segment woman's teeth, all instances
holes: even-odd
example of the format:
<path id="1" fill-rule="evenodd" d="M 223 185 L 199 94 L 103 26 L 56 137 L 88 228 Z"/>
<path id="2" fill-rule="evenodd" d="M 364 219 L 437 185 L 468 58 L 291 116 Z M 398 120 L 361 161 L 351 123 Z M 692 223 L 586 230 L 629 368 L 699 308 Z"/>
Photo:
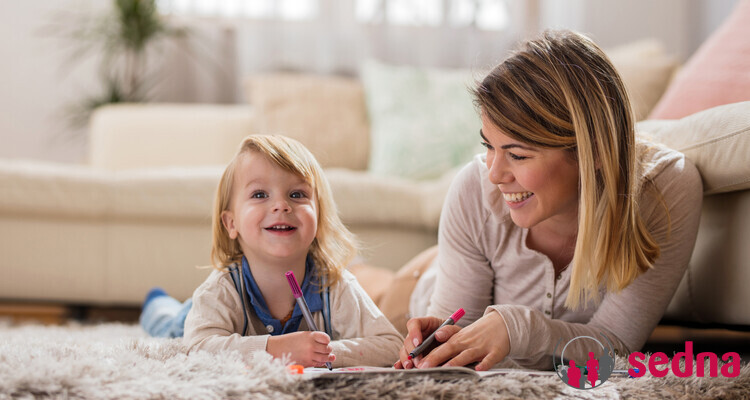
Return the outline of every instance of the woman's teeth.
<path id="1" fill-rule="evenodd" d="M 533 192 L 520 192 L 516 193 L 503 193 L 503 196 L 506 201 L 514 203 L 520 202 L 527 199 L 528 198 L 534 194 Z"/>

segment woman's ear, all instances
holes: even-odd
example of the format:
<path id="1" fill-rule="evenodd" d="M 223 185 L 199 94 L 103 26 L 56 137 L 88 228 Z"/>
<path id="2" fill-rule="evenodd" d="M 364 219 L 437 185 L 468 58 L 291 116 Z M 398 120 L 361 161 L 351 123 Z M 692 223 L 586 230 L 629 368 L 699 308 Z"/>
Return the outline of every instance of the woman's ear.
<path id="1" fill-rule="evenodd" d="M 238 233 L 235 227 L 234 216 L 232 212 L 226 210 L 221 213 L 221 219 L 223 224 L 229 235 L 230 239 L 237 239 Z"/>

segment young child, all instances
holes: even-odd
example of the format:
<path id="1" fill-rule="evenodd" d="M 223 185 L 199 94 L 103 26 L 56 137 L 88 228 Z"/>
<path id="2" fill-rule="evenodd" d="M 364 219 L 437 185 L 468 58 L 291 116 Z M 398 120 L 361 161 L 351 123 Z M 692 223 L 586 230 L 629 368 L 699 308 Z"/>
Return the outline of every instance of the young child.
<path id="1" fill-rule="evenodd" d="M 158 289 L 151 291 L 145 301 L 141 321 L 145 330 L 154 336 L 181 337 L 184 322 L 184 337 L 190 351 L 235 349 L 247 356 L 256 351 L 266 351 L 275 357 L 290 354 L 292 362 L 306 366 L 323 366 L 327 361 L 336 366 L 369 365 L 384 366 L 393 364 L 403 341 L 402 337 L 362 289 L 352 274 L 342 268 L 355 256 L 356 248 L 353 236 L 340 221 L 328 182 L 313 155 L 300 142 L 280 136 L 253 136 L 245 138 L 237 154 L 227 167 L 220 181 L 214 206 L 212 260 L 215 269 L 194 293 L 192 299 L 181 304 Z M 332 337 L 322 331 L 310 332 L 284 274 L 292 270 L 298 280 L 317 327 L 332 332 Z M 239 267 L 243 293 L 241 297 L 228 269 L 231 265 Z"/>

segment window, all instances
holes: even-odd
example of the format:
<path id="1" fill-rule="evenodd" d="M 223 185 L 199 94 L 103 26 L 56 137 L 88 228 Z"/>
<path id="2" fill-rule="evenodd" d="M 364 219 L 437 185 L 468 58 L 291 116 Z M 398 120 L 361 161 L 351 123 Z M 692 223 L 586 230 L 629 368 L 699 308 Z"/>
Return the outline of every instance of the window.
<path id="1" fill-rule="evenodd" d="M 463 26 L 472 26 L 484 30 L 503 30 L 509 26 L 508 8 L 505 0 L 356 0 L 356 19 L 361 22 L 376 24 L 385 23 L 395 25 L 418 26 L 432 26 L 445 25 L 458 27 Z"/>
<path id="2" fill-rule="evenodd" d="M 341 7 L 341 1 L 354 2 L 354 14 L 353 19 L 357 22 L 367 24 L 380 24 L 400 26 L 432 26 L 465 27 L 472 26 L 482 30 L 498 31 L 508 28 L 510 23 L 507 0 L 157 0 L 158 6 L 163 13 L 172 15 L 235 18 L 294 20 L 310 20 L 319 18 L 323 14 L 335 14 L 335 7 Z"/>
<path id="3" fill-rule="evenodd" d="M 319 11 L 319 0 L 157 0 L 157 4 L 162 13 L 175 15 L 235 18 L 270 19 L 293 20 L 307 20 L 317 18 Z"/>

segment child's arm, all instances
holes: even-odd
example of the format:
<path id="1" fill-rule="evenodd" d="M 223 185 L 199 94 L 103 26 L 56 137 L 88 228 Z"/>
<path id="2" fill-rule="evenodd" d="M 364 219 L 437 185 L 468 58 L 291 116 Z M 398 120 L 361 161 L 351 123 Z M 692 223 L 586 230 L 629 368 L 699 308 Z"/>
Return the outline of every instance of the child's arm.
<path id="1" fill-rule="evenodd" d="M 251 354 L 258 351 L 265 351 L 269 335 L 242 336 L 242 330 L 244 322 L 243 310 L 239 296 L 230 278 L 226 272 L 213 271 L 209 277 L 196 290 L 193 295 L 193 304 L 185 322 L 184 339 L 189 351 L 204 350 L 214 352 L 225 350 L 237 350 L 249 359 Z"/>
<path id="2" fill-rule="evenodd" d="M 403 342 L 403 338 L 364 291 L 351 273 L 345 270 L 342 278 L 331 290 L 332 323 L 335 339 L 331 344 L 336 360 L 333 367 L 362 365 L 383 366 L 391 366 L 398 358 L 398 354 Z"/>
<path id="3" fill-rule="evenodd" d="M 248 336 L 243 336 L 244 319 L 240 297 L 229 276 L 225 273 L 216 271 L 196 290 L 193 296 L 193 305 L 186 319 L 184 337 L 190 351 L 201 350 L 216 352 L 223 350 L 238 350 L 248 361 L 252 352 L 265 351 L 278 359 L 287 354 L 292 362 L 306 366 L 323 366 L 325 362 L 332 362 L 336 359 L 331 353 L 330 339 L 325 333 L 304 331 L 277 336 L 256 333 L 253 324 L 248 325 Z"/>

